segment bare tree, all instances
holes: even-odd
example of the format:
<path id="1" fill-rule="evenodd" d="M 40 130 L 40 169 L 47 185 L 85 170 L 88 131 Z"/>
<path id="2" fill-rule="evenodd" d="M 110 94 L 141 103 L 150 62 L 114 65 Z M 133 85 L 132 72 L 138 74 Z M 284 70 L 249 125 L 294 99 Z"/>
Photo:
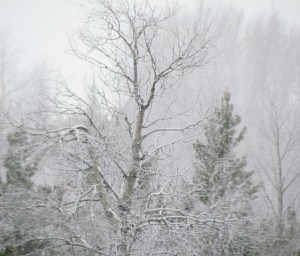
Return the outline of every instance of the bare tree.
<path id="1" fill-rule="evenodd" d="M 260 130 L 265 139 L 262 147 L 264 151 L 269 153 L 264 153 L 259 157 L 255 158 L 254 162 L 262 181 L 265 181 L 264 188 L 265 195 L 269 203 L 275 218 L 277 239 L 279 243 L 282 242 L 287 231 L 285 223 L 292 211 L 295 215 L 296 206 L 298 202 L 299 191 L 297 188 L 300 174 L 297 170 L 299 167 L 299 159 L 300 149 L 298 127 L 299 126 L 297 113 L 295 104 L 289 104 L 285 102 L 282 104 L 272 101 L 268 110 L 267 120 L 264 120 L 264 126 Z"/>
<path id="2" fill-rule="evenodd" d="M 210 59 L 209 51 L 215 39 L 210 33 L 210 24 L 198 28 L 196 23 L 177 18 L 181 9 L 175 4 L 168 3 L 163 7 L 148 0 L 140 1 L 108 1 L 92 0 L 84 7 L 85 21 L 82 30 L 70 38 L 72 53 L 93 66 L 93 75 L 86 83 L 87 97 L 77 95 L 69 87 L 63 78 L 59 76 L 59 90 L 49 90 L 55 95 L 49 100 L 54 108 L 43 111 L 39 108 L 37 112 L 29 115 L 26 131 L 36 137 L 39 146 L 39 151 L 45 162 L 52 163 L 46 167 L 63 171 L 68 176 L 63 188 L 69 191 L 63 197 L 63 201 L 56 208 L 65 213 L 66 217 L 57 228 L 62 236 L 51 238 L 51 241 L 62 242 L 69 247 L 82 253 L 83 249 L 95 255 L 137 255 L 143 241 L 149 240 L 149 234 L 155 230 L 159 233 L 158 223 L 167 227 L 180 225 L 189 226 L 192 221 L 197 226 L 206 226 L 216 220 L 209 218 L 205 221 L 198 216 L 193 216 L 181 210 L 176 200 L 172 181 L 160 174 L 158 164 L 161 160 L 159 151 L 166 147 L 162 145 L 152 148 L 147 148 L 147 141 L 155 140 L 155 135 L 169 131 L 182 133 L 198 126 L 202 120 L 181 127 L 168 127 L 168 121 L 183 113 L 170 114 L 171 103 L 158 115 L 152 112 L 158 100 L 180 85 L 182 77 L 195 69 L 205 66 Z M 149 250 L 157 250 L 154 243 L 149 243 Z M 33 118 L 37 114 L 39 119 Z M 181 139 L 177 138 L 173 143 Z"/>
<path id="3" fill-rule="evenodd" d="M 15 56 L 16 50 L 10 37 L 9 33 L 6 31 L 0 31 L 0 110 L 1 112 L 5 111 L 5 107 L 8 107 L 8 98 L 11 93 L 16 89 L 15 78 L 16 74 L 14 72 L 16 69 L 15 65 L 16 67 Z"/>

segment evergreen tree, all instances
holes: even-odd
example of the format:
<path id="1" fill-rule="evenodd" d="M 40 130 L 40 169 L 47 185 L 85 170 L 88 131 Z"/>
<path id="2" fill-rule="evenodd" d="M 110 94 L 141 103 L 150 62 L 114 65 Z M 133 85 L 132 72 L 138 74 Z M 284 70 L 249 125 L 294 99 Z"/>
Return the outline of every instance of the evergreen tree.
<path id="1" fill-rule="evenodd" d="M 0 198 L 0 204 L 7 206 L 13 210 L 7 212 L 3 212 L 4 217 L 0 222 L 0 255 L 19 255 L 26 252 L 31 252 L 35 245 L 32 243 L 22 246 L 16 247 L 15 244 L 17 244 L 28 236 L 29 223 L 30 217 L 29 211 L 22 211 L 26 202 L 31 203 L 33 195 L 33 183 L 31 179 L 37 170 L 37 161 L 33 161 L 31 158 L 30 145 L 29 139 L 26 133 L 25 134 L 21 127 L 8 134 L 7 138 L 8 144 L 7 152 L 3 164 L 6 169 L 6 182 L 0 182 L 1 189 Z"/>
<path id="2" fill-rule="evenodd" d="M 192 187 L 185 203 L 185 210 L 194 212 L 193 214 L 209 213 L 212 218 L 221 219 L 228 225 L 227 228 L 218 228 L 216 223 L 214 228 L 210 229 L 206 235 L 198 239 L 202 240 L 202 246 L 199 250 L 199 255 L 241 255 L 245 256 L 252 255 L 258 255 L 258 245 L 254 238 L 256 230 L 251 217 L 251 202 L 257 190 L 257 186 L 253 185 L 251 180 L 253 173 L 246 170 L 246 158 L 237 156 L 237 147 L 244 137 L 246 130 L 245 128 L 238 128 L 241 122 L 241 117 L 235 114 L 233 106 L 230 101 L 230 93 L 225 91 L 219 106 L 215 108 L 213 115 L 207 119 L 207 123 L 203 126 L 204 131 L 203 138 L 194 143 L 194 147 L 196 155 L 196 159 L 194 163 L 194 173 Z"/>
<path id="3" fill-rule="evenodd" d="M 9 147 L 6 158 L 4 160 L 4 166 L 7 170 L 7 185 L 11 185 L 17 188 L 21 188 L 30 189 L 32 188 L 33 184 L 31 180 L 32 176 L 36 173 L 37 169 L 37 161 L 30 161 L 30 155 L 29 142 L 26 133 L 19 127 L 17 130 L 8 134 L 7 138 L 9 145 Z"/>
<path id="4" fill-rule="evenodd" d="M 207 123 L 204 127 L 204 142 L 198 140 L 194 145 L 196 153 L 196 162 L 194 163 L 195 173 L 193 178 L 193 182 L 197 188 L 196 190 L 201 202 L 206 205 L 211 205 L 226 197 L 233 197 L 234 194 L 247 194 L 249 199 L 256 191 L 257 187 L 253 186 L 251 180 L 252 172 L 245 171 L 246 161 L 245 157 L 240 158 L 236 156 L 235 150 L 239 143 L 243 140 L 246 128 L 242 128 L 239 132 L 237 128 L 241 121 L 241 117 L 233 113 L 233 106 L 230 102 L 230 93 L 226 90 L 221 100 L 220 107 L 217 107 L 213 116 L 209 118 Z"/>

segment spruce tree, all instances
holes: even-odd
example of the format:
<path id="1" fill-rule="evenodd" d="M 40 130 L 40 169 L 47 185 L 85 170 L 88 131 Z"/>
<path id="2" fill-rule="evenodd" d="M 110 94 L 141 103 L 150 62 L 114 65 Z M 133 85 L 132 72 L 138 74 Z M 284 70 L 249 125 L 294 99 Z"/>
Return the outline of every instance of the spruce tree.
<path id="1" fill-rule="evenodd" d="M 11 132 L 7 135 L 8 147 L 6 155 L 4 159 L 3 164 L 6 169 L 6 182 L 0 182 L 1 189 L 0 198 L 0 203 L 12 209 L 12 210 L 3 214 L 5 218 L 0 221 L 0 255 L 22 255 L 26 252 L 32 252 L 32 248 L 34 248 L 34 243 L 27 244 L 26 246 L 14 246 L 17 244 L 28 236 L 30 227 L 29 223 L 27 223 L 30 218 L 29 211 L 21 210 L 26 208 L 26 202 L 31 203 L 33 194 L 33 183 L 31 179 L 37 170 L 37 161 L 33 161 L 31 158 L 30 142 L 28 137 L 21 127 Z"/>
<path id="2" fill-rule="evenodd" d="M 194 164 L 195 173 L 193 178 L 193 182 L 196 187 L 197 194 L 200 201 L 206 205 L 211 205 L 223 199 L 233 197 L 234 195 L 241 194 L 247 198 L 251 198 L 258 188 L 252 185 L 251 178 L 253 172 L 246 171 L 246 161 L 245 157 L 237 157 L 235 149 L 243 139 L 246 131 L 246 127 L 238 130 L 238 126 L 241 122 L 241 116 L 234 114 L 233 106 L 230 102 L 230 93 L 225 91 L 219 107 L 216 107 L 214 114 L 209 118 L 207 123 L 204 127 L 204 139 L 198 141 L 193 145 L 196 153 L 196 160 Z"/>
<path id="3" fill-rule="evenodd" d="M 20 189 L 20 188 L 31 189 L 33 185 L 31 180 L 32 176 L 36 173 L 37 169 L 37 161 L 30 161 L 30 151 L 29 146 L 30 144 L 28 140 L 27 135 L 20 127 L 17 130 L 8 134 L 7 138 L 9 145 L 8 151 L 6 156 L 4 160 L 4 166 L 7 170 L 6 176 L 7 178 L 7 185 L 13 186 Z"/>

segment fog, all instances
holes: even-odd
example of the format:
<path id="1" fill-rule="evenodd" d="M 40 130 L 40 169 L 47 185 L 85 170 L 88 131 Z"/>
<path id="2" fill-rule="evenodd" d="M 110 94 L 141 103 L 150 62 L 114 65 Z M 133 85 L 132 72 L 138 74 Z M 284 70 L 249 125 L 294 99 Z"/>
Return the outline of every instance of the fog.
<path id="1" fill-rule="evenodd" d="M 300 251 L 300 189 L 300 114 L 299 110 L 300 98 L 300 2 L 295 0 L 259 1 L 242 0 L 180 1 L 130 0 L 123 1 L 93 0 L 52 0 L 0 0 L 0 164 L 0 255 L 229 255 L 298 255 Z"/>

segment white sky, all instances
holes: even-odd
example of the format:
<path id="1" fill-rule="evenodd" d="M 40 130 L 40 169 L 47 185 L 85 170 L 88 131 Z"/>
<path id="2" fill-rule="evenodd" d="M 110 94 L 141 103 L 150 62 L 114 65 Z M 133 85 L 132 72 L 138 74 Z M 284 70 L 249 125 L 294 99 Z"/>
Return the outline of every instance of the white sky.
<path id="1" fill-rule="evenodd" d="M 18 50 L 20 60 L 24 65 L 24 67 L 45 62 L 58 68 L 71 64 L 67 53 L 68 47 L 68 41 L 67 34 L 78 26 L 78 12 L 73 0 L 0 0 L 0 30 L 8 30 L 11 38 Z"/>
<path id="2" fill-rule="evenodd" d="M 8 29 L 14 42 L 17 47 L 19 55 L 19 60 L 24 66 L 29 68 L 33 66 L 33 63 L 37 64 L 42 62 L 46 62 L 57 69 L 59 69 L 68 77 L 77 72 L 76 70 L 80 66 L 79 62 L 74 57 L 67 54 L 68 46 L 67 33 L 78 26 L 78 9 L 74 3 L 81 0 L 0 0 L 0 30 Z M 250 16 L 257 15 L 267 12 L 274 6 L 279 10 L 285 20 L 300 27 L 300 0 L 207 0 L 207 2 L 217 5 L 231 3 L 245 10 L 245 14 Z M 194 2 L 198 0 L 185 0 L 184 3 Z"/>

